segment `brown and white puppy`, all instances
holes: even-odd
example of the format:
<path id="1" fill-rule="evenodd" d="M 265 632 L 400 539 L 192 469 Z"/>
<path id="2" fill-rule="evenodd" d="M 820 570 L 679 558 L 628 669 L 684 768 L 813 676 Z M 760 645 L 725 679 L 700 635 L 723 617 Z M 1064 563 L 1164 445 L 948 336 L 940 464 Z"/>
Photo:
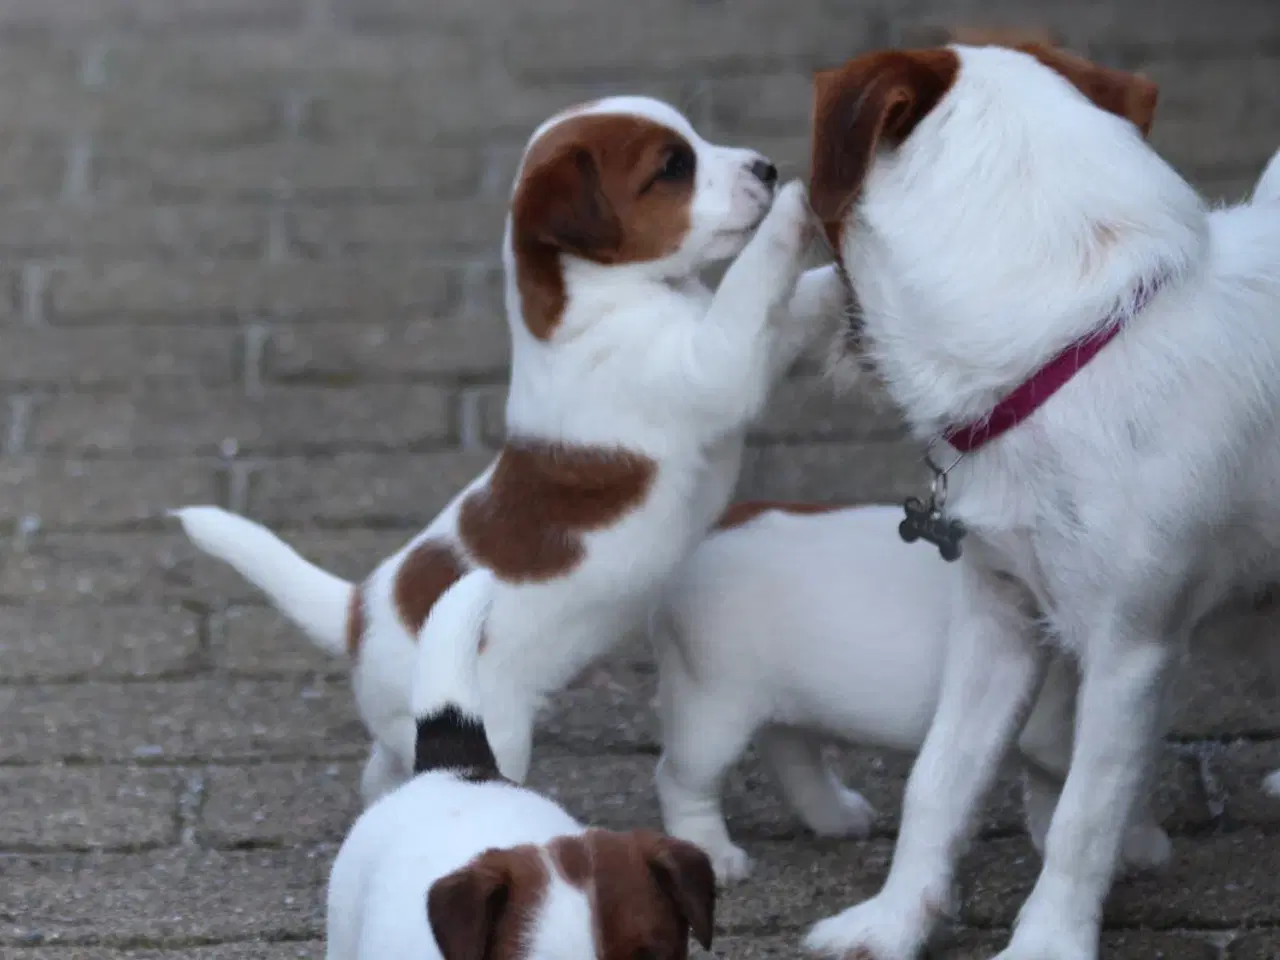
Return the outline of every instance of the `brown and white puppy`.
<path id="1" fill-rule="evenodd" d="M 477 649 L 474 634 L 456 629 L 447 635 L 462 646 L 420 650 L 425 681 L 413 685 L 418 718 L 414 778 L 366 810 L 354 825 L 332 865 L 327 908 L 327 960 L 392 960 L 406 958 L 457 960 L 686 960 L 690 933 L 706 948 L 712 943 L 716 882 L 707 856 L 694 845 L 645 830 L 621 832 L 584 828 L 555 802 L 501 778 L 474 705 Z M 488 571 L 473 571 L 440 601 L 431 617 L 475 622 L 482 618 L 491 593 Z"/>
<path id="2" fill-rule="evenodd" d="M 259 525 L 210 506 L 177 511 L 188 534 L 199 547 L 233 565 L 325 650 L 351 654 L 356 703 L 376 742 L 362 785 L 368 801 L 408 777 L 415 733 L 405 680 L 427 615 L 438 597 L 466 571 L 479 566 L 496 574 L 480 668 L 486 726 L 504 773 L 521 782 L 529 766 L 533 717 L 542 696 L 560 688 L 624 634 L 641 628 L 654 593 L 724 509 L 738 476 L 746 427 L 762 409 L 771 386 L 809 338 L 813 323 L 838 309 L 840 289 L 829 266 L 799 277 L 810 222 L 804 188 L 795 182 L 774 195 L 777 171 L 757 152 L 708 144 L 669 104 L 625 96 L 578 107 L 550 119 L 533 134 L 517 176 L 505 235 L 506 301 L 513 351 L 505 444 L 495 461 L 421 532 L 357 586 L 317 569 Z M 714 294 L 697 277 L 706 266 L 736 256 Z"/>

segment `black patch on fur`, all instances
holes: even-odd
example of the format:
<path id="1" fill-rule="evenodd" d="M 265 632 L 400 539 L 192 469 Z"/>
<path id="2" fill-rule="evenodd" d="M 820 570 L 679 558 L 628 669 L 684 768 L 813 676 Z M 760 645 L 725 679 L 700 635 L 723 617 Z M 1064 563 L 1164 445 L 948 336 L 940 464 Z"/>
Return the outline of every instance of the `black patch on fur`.
<path id="1" fill-rule="evenodd" d="M 440 770 L 454 771 L 467 780 L 481 781 L 502 779 L 482 722 L 477 718 L 464 714 L 456 705 L 450 704 L 432 715 L 418 719 L 415 745 L 414 774 Z"/>

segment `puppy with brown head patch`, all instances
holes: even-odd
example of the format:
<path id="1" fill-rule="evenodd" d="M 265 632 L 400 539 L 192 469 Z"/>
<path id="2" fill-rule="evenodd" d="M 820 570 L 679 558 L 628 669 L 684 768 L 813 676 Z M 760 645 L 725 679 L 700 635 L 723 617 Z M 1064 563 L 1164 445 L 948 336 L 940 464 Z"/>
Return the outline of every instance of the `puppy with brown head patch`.
<path id="1" fill-rule="evenodd" d="M 649 831 L 618 832 L 585 828 L 555 803 L 501 778 L 476 711 L 476 634 L 492 595 L 491 573 L 480 569 L 463 577 L 428 616 L 450 642 L 421 650 L 412 692 L 418 731 L 413 779 L 365 811 L 350 831 L 333 864 L 328 892 L 327 960 L 430 960 L 686 960 L 690 935 L 709 949 L 714 927 L 715 883 L 710 862 L 696 846 Z"/>
<path id="2" fill-rule="evenodd" d="M 1280 575 L 1280 220 L 1264 179 L 1250 202 L 1214 211 L 1145 141 L 1158 98 L 1155 84 L 1037 43 L 881 51 L 816 76 L 811 185 L 813 200 L 860 302 L 863 344 L 914 433 L 950 471 L 945 515 L 967 529 L 956 571 L 939 704 L 907 785 L 894 861 L 878 895 L 815 926 L 807 945 L 830 956 L 913 960 L 950 902 L 957 860 L 1047 666 L 1046 636 L 1082 669 L 1069 771 L 1046 833 L 1044 865 L 1000 960 L 1097 960 L 1103 903 L 1120 860 L 1121 840 L 1168 720 L 1180 664 L 1194 632 L 1225 599 Z"/>
<path id="3" fill-rule="evenodd" d="M 486 725 L 504 774 L 519 782 L 529 766 L 533 717 L 541 696 L 560 688 L 628 631 L 641 628 L 655 592 L 722 511 L 737 480 L 746 427 L 761 410 L 771 387 L 827 314 L 838 311 L 842 288 L 830 266 L 799 275 L 810 222 L 804 187 L 794 182 L 775 194 L 777 170 L 759 153 L 707 143 L 672 106 L 648 99 L 622 96 L 566 111 L 538 128 L 528 146 L 515 183 L 505 234 L 506 302 L 513 349 L 506 441 L 496 460 L 419 535 L 356 587 L 316 568 L 259 525 L 209 506 L 178 511 L 185 530 L 199 547 L 236 567 L 325 649 L 351 654 L 356 702 L 376 742 L 362 785 L 368 801 L 405 778 L 412 762 L 415 729 L 405 682 L 427 615 L 439 596 L 467 570 L 484 567 L 495 574 L 493 602 L 483 627 L 480 679 Z M 736 256 L 714 293 L 702 284 L 700 270 Z"/>

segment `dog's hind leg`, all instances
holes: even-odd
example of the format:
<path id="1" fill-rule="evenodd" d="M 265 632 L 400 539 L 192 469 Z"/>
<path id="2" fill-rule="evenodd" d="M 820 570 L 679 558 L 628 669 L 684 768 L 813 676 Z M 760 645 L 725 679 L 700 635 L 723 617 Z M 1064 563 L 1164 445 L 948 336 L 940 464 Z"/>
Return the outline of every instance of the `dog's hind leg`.
<path id="1" fill-rule="evenodd" d="M 876 816 L 875 810 L 859 792 L 846 788 L 822 754 L 824 740 L 808 732 L 772 725 L 759 731 L 757 742 L 763 758 L 775 775 L 788 802 L 808 828 L 819 836 L 864 838 L 869 835 Z"/>

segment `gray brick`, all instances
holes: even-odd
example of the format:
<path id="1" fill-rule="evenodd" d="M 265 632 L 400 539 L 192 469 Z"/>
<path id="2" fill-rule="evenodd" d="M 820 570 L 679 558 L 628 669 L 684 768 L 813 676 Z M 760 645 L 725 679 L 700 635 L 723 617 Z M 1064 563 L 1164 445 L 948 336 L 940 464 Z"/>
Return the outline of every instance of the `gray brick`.
<path id="1" fill-rule="evenodd" d="M 0 677 L 7 683 L 38 681 L 66 681 L 89 678 L 100 680 L 151 678 L 188 672 L 201 663 L 201 638 L 199 616 L 177 608 L 133 607 L 86 608 L 28 604 L 20 607 L 0 606 Z"/>
<path id="2" fill-rule="evenodd" d="M 765 69 L 788 66 L 805 67 L 842 62 L 862 50 L 875 34 L 875 12 L 866 8 L 845 10 L 835 17 L 814 1 L 744 16 L 736 7 L 692 7 L 680 17 L 656 17 L 645 7 L 625 6 L 604 17 L 587 17 L 532 23 L 506 39 L 503 60 L 518 79 L 542 82 L 552 80 L 660 76 L 667 71 L 686 74 L 693 70 Z M 807 99 L 797 110 L 802 113 L 808 104 Z"/>
<path id="3" fill-rule="evenodd" d="M 710 82 L 709 105 L 712 130 L 740 136 L 756 136 L 807 137 L 812 93 L 811 71 L 804 71 L 719 77 Z"/>
<path id="4" fill-rule="evenodd" d="M 102 0 L 88 5 L 68 0 L 8 0 L 0 12 L 0 24 L 9 27 L 79 30 L 114 28 L 168 30 L 177 28 L 280 27 L 299 23 L 305 0 Z"/>
<path id="5" fill-rule="evenodd" d="M 348 448 L 410 448 L 443 440 L 450 434 L 450 400 L 446 389 L 425 385 L 389 385 L 369 388 L 268 387 L 254 400 L 234 391 L 155 388 L 138 389 L 124 395 L 51 397 L 38 405 L 28 439 L 32 449 L 50 451 L 133 452 L 207 454 L 222 452 L 283 453 Z"/>
<path id="6" fill-rule="evenodd" d="M 838 440 L 871 440 L 898 439 L 906 428 L 900 414 L 882 394 L 862 385 L 847 393 L 837 393 L 828 379 L 819 375 L 789 377 L 775 388 L 761 420 L 751 433 L 755 441 L 782 439 L 791 441 Z"/>
<path id="7" fill-rule="evenodd" d="M 200 815 L 199 837 L 203 843 L 219 847 L 276 844 L 291 848 L 326 841 L 340 843 L 362 808 L 358 788 L 361 763 L 299 764 L 262 764 L 251 767 L 221 767 L 210 770 L 205 780 L 206 799 Z"/>
<path id="8" fill-rule="evenodd" d="M 0 848 L 7 850 L 98 849 L 135 849 L 175 843 L 178 833 L 177 811 L 181 779 L 176 772 L 140 770 L 126 767 L 110 766 L 89 768 L 0 768 Z"/>
<path id="9" fill-rule="evenodd" d="M 1280 58 L 1230 58 L 1191 61 L 1170 58 L 1146 60 L 1134 64 L 1160 84 L 1160 102 L 1150 141 L 1176 168 L 1195 173 L 1222 168 L 1232 171 L 1248 171 L 1254 178 L 1280 144 L 1275 131 L 1280 128 L 1280 107 L 1272 94 L 1280 85 Z M 1222 150 L 1223 143 L 1231 143 L 1230 152 Z"/>
<path id="10" fill-rule="evenodd" d="M 250 258 L 262 255 L 267 227 L 267 210 L 245 206 L 210 206 L 190 205 L 150 207 L 135 205 L 61 204 L 14 202 L 0 208 L 0 254 L 12 257 L 65 258 L 71 257 L 120 256 L 149 257 L 164 261 L 200 257 Z"/>
<path id="11" fill-rule="evenodd" d="M 491 452 L 468 453 L 450 451 L 416 456 L 343 456 L 331 460 L 295 459 L 265 463 L 255 472 L 250 500 L 250 513 L 269 525 L 296 526 L 307 522 L 393 524 L 400 526 L 425 526 L 494 459 Z"/>
<path id="12" fill-rule="evenodd" d="M 697 96 L 692 87 L 680 80 L 639 81 L 619 88 L 616 78 L 604 83 L 531 84 L 519 81 L 514 82 L 458 84 L 448 97 L 422 96 L 418 89 L 394 84 L 345 85 L 319 94 L 304 130 L 305 137 L 321 141 L 371 138 L 382 144 L 421 143 L 459 144 L 505 142 L 511 145 L 522 144 L 540 123 L 565 108 L 613 93 L 634 93 L 655 96 L 682 106 Z"/>
<path id="13" fill-rule="evenodd" d="M 1280 39 L 1280 24 L 1252 0 L 1230 0 L 1214 6 L 1214 16 L 1206 19 L 1204 5 L 1196 0 L 1144 0 L 1132 3 L 1118 3 L 1113 0 L 1084 0 L 1067 8 L 1039 4 L 1031 6 L 1018 0 L 926 0 L 905 10 L 895 10 L 892 21 L 897 33 L 892 42 L 897 42 L 903 31 L 924 23 L 1052 28 L 1066 46 L 1103 59 L 1112 49 L 1170 49 L 1190 60 L 1207 52 L 1237 52 L 1248 56 Z"/>
<path id="14" fill-rule="evenodd" d="M 119 145 L 109 145 L 94 161 L 93 187 L 97 194 L 114 201 L 190 200 L 194 198 L 261 199 L 276 195 L 325 201 L 387 201 L 406 198 L 469 197 L 478 189 L 485 171 L 483 148 L 444 148 L 387 144 L 366 140 L 362 142 L 318 143 L 275 143 L 239 146 L 215 151 L 174 149 L 130 151 Z"/>
<path id="15" fill-rule="evenodd" d="M 919 450 L 913 442 L 840 443 L 814 443 L 757 447 L 748 450 L 738 490 L 739 498 L 802 500 L 845 503 L 894 502 L 920 491 L 927 478 Z"/>
<path id="16" fill-rule="evenodd" d="M 263 937 L 270 939 L 316 937 L 323 925 L 322 891 L 326 878 L 327 856 L 312 850 L 234 853 L 179 849 L 153 853 L 110 855 L 55 855 L 12 858 L 4 865 L 9 881 L 0 892 L 0 939 L 10 942 L 63 943 L 86 942 L 100 944 Z"/>
<path id="17" fill-rule="evenodd" d="M 211 658 L 218 669 L 234 676 L 285 676 L 301 674 L 309 676 L 323 675 L 338 678 L 348 677 L 349 663 L 344 659 L 334 658 L 320 651 L 295 627 L 271 607 L 234 607 L 215 617 L 211 629 Z"/>
<path id="18" fill-rule="evenodd" d="M 337 258 L 386 249 L 390 254 L 403 247 L 411 248 L 416 255 L 464 255 L 474 253 L 498 263 L 508 202 L 504 191 L 503 196 L 483 199 L 435 200 L 421 204 L 372 205 L 366 202 L 320 207 L 300 207 L 289 212 L 287 219 L 293 244 L 300 256 L 319 259 Z M 431 189 L 432 183 L 424 181 L 424 192 Z"/>
<path id="19" fill-rule="evenodd" d="M 6 736 L 0 744 L 0 762 L 114 761 L 193 762 L 201 760 L 319 758 L 349 758 L 360 754 L 367 742 L 363 727 L 354 713 L 346 683 L 338 681 L 266 681 L 205 679 L 162 683 L 89 683 L 56 688 L 35 686 L 0 689 L 0 708 L 5 716 Z"/>
<path id="20" fill-rule="evenodd" d="M 459 287 L 455 270 L 404 260 L 391 263 L 381 260 L 370 263 L 315 264 L 295 263 L 274 265 L 228 262 L 161 266 L 144 262 L 106 264 L 59 270 L 51 281 L 51 308 L 55 322 L 117 321 L 124 315 L 135 321 L 173 321 L 179 318 L 250 318 L 266 315 L 297 316 L 311 318 L 340 318 L 352 309 L 393 311 L 413 308 L 443 313 L 458 305 Z"/>
<path id="21" fill-rule="evenodd" d="M 370 315 L 364 323 L 302 324 L 283 325 L 272 328 L 265 356 L 264 376 L 282 382 L 367 383 L 381 380 L 433 377 L 496 377 L 505 373 L 509 360 L 509 336 L 504 315 L 500 313 L 468 313 L 408 320 L 388 316 L 385 321 Z"/>
<path id="22" fill-rule="evenodd" d="M 166 461 L 141 470 L 136 462 L 117 460 L 68 461 L 26 457 L 0 460 L 0 523 L 16 524 L 35 517 L 44 528 L 113 528 L 159 523 L 166 508 L 177 503 L 218 501 L 221 497 L 215 474 L 216 465 L 208 461 L 184 460 Z"/>
<path id="23" fill-rule="evenodd" d="M 1258 930 L 1245 935 L 1233 944 L 1229 953 L 1230 960 L 1273 960 L 1280 952 L 1280 928 Z"/>
<path id="24" fill-rule="evenodd" d="M 0 159 L 0 198 L 11 196 L 26 199 L 55 197 L 61 189 L 64 175 L 65 149 L 45 138 L 38 138 L 37 141 L 25 140 L 8 147 Z"/>
<path id="25" fill-rule="evenodd" d="M 1156 929 L 1189 928 L 1219 929 L 1237 924 L 1251 925 L 1276 924 L 1280 918 L 1279 879 L 1273 866 L 1280 853 L 1280 839 L 1250 831 L 1221 836 L 1186 838 L 1175 843 L 1175 860 L 1164 874 L 1118 880 L 1106 905 L 1106 924 Z M 1034 882 L 1040 864 L 1026 840 L 993 841 L 978 848 L 972 858 L 972 887 L 965 910 L 966 919 L 981 926 L 1010 924 Z"/>
<path id="26" fill-rule="evenodd" d="M 230 942 L 217 945 L 167 949 L 142 949 L 110 950 L 97 946 L 64 947 L 37 949 L 27 947 L 15 948 L 0 946 L 0 960 L 324 960 L 325 945 L 322 940 L 285 942 L 274 944 L 262 941 Z"/>
<path id="27" fill-rule="evenodd" d="M 189 592 L 189 581 L 177 567 L 179 558 L 188 549 L 181 535 L 95 534 L 54 534 L 41 534 L 24 543 L 11 543 L 0 556 L 0 600 L 11 604 L 88 605 L 93 609 L 110 604 L 175 602 Z"/>
<path id="28" fill-rule="evenodd" d="M 0 384 L 9 387 L 116 388 L 146 381 L 178 381 L 190 385 L 227 385 L 240 378 L 245 353 L 241 331 L 227 327 L 102 325 L 89 328 L 62 328 L 17 326 L 5 331 L 5 349 L 0 355 Z"/>

